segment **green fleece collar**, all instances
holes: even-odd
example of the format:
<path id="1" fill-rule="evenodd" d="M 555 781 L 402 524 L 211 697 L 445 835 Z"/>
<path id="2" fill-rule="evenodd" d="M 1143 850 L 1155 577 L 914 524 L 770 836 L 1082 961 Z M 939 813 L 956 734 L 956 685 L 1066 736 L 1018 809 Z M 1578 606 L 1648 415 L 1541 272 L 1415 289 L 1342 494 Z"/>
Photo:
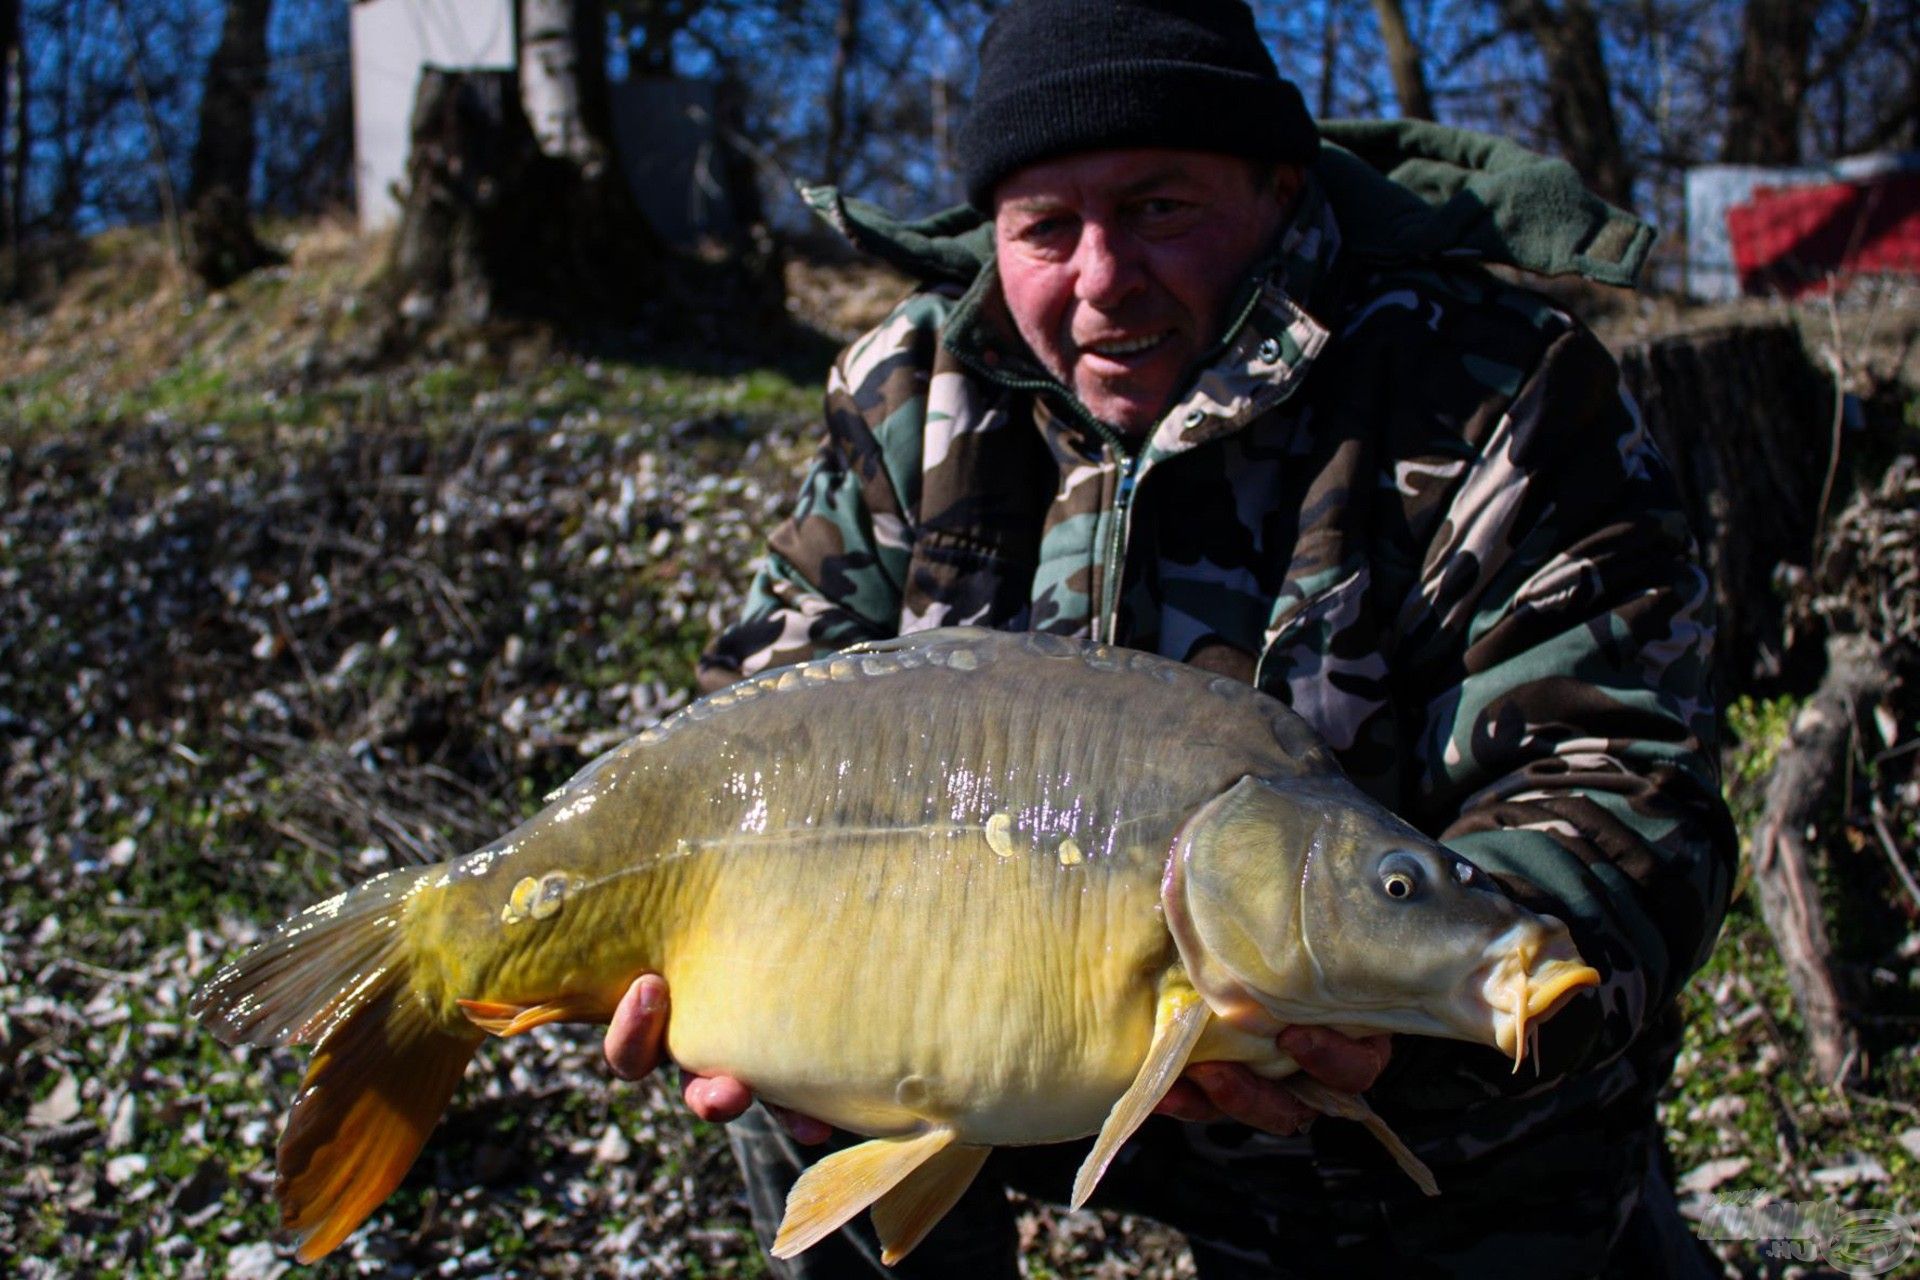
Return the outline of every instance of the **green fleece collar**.
<path id="1" fill-rule="evenodd" d="M 1649 225 L 1585 190 L 1572 166 L 1492 136 L 1419 121 L 1324 121 L 1320 157 L 1312 167 L 1340 227 L 1345 256 L 1378 267 L 1456 258 L 1505 265 L 1548 276 L 1577 275 L 1608 285 L 1633 286 L 1658 233 Z M 991 222 L 965 205 L 916 221 L 901 221 L 868 202 L 845 197 L 831 186 L 802 186 L 802 197 L 859 248 L 928 283 L 972 284 L 993 255 Z"/>
<path id="2" fill-rule="evenodd" d="M 1570 163 L 1536 154 L 1502 138 L 1420 121 L 1326 121 L 1321 126 L 1324 143 L 1314 171 L 1327 190 L 1348 249 L 1355 258 L 1389 264 L 1458 256 L 1506 265 L 1548 276 L 1577 275 L 1607 285 L 1633 287 L 1658 234 L 1653 227 L 1588 192 Z"/>

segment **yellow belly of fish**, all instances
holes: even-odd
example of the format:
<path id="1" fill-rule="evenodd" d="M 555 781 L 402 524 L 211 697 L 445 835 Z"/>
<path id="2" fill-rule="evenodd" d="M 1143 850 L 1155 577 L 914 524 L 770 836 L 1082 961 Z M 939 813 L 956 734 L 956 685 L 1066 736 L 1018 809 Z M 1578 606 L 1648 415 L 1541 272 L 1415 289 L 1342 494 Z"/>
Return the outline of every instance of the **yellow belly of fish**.
<path id="1" fill-rule="evenodd" d="M 964 1144 L 1011 1145 L 1056 1141 L 1093 1133 L 1137 1072 L 1152 1033 L 1156 981 L 1174 954 L 1158 913 L 1157 876 L 1095 862 L 1064 864 L 1047 849 L 998 854 L 976 827 L 858 835 L 842 832 L 776 836 L 699 854 L 699 869 L 686 877 L 662 966 L 672 992 L 669 1051 L 691 1071 L 739 1076 L 765 1098 L 859 1133 L 884 1137 L 949 1124 Z"/>

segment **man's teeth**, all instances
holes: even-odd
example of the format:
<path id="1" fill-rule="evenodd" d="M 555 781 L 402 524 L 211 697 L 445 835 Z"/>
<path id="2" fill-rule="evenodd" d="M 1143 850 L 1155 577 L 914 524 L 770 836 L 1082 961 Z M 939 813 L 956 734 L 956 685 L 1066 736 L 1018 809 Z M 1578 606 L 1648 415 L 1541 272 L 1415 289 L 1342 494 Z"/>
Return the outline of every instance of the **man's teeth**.
<path id="1" fill-rule="evenodd" d="M 1158 344 L 1165 335 L 1158 334 L 1130 340 L 1089 344 L 1087 349 L 1103 356 L 1122 356 L 1137 353 L 1148 349 Z"/>

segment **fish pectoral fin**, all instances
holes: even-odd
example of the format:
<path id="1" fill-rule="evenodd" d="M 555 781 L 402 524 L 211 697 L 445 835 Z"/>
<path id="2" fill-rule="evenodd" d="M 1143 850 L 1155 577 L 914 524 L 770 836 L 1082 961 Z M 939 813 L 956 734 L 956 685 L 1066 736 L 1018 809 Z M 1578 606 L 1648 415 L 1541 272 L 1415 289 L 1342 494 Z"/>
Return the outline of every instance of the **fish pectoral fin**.
<path id="1" fill-rule="evenodd" d="M 857 1213 L 876 1202 L 954 1141 L 954 1130 L 943 1126 L 907 1137 L 874 1139 L 828 1156 L 804 1171 L 788 1195 L 786 1212 L 771 1252 L 775 1258 L 791 1258 L 842 1226 Z"/>
<path id="2" fill-rule="evenodd" d="M 570 993 L 531 1005 L 461 999 L 457 1003 L 462 1012 L 473 1025 L 495 1036 L 510 1037 L 553 1022 L 608 1022 L 613 1011 L 602 997 L 593 994 Z"/>
<path id="3" fill-rule="evenodd" d="M 956 1145 L 940 1151 L 921 1164 L 872 1205 L 871 1217 L 882 1246 L 882 1263 L 890 1267 L 905 1257 L 952 1208 L 972 1183 L 992 1149 L 984 1146 Z"/>
<path id="4" fill-rule="evenodd" d="M 1393 1131 L 1360 1095 L 1336 1090 L 1304 1076 L 1297 1075 L 1281 1082 L 1283 1086 L 1308 1105 L 1325 1114 L 1355 1121 L 1367 1128 L 1427 1196 L 1436 1196 L 1440 1192 L 1431 1171 Z"/>
<path id="5" fill-rule="evenodd" d="M 1146 1119 L 1179 1076 L 1213 1016 L 1207 1004 L 1182 975 L 1171 975 L 1163 984 L 1156 1010 L 1155 1027 L 1146 1058 L 1130 1087 L 1113 1106 L 1094 1145 L 1076 1175 L 1070 1205 L 1076 1210 L 1085 1203 L 1119 1149 Z"/>

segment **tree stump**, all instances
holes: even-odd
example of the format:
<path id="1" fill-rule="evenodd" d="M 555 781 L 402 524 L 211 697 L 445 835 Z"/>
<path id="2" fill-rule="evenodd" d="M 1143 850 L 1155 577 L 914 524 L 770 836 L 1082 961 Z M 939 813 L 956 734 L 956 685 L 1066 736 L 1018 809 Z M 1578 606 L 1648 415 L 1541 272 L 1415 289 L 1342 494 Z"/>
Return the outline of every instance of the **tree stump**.
<path id="1" fill-rule="evenodd" d="M 1717 595 L 1719 692 L 1773 686 L 1783 674 L 1784 593 L 1778 580 L 1783 564 L 1805 568 L 1812 560 L 1819 510 L 1834 444 L 1835 396 L 1833 380 L 1814 365 L 1795 326 L 1784 320 L 1717 327 L 1668 336 L 1628 348 L 1620 354 L 1623 376 L 1654 439 L 1674 468 L 1695 533 L 1700 540 Z"/>
<path id="2" fill-rule="evenodd" d="M 710 259 L 677 254 L 656 235 L 634 200 L 620 166 L 604 156 L 591 162 L 543 152 L 524 109 L 514 72 L 428 69 L 416 97 L 402 222 L 392 250 L 388 283 L 404 319 L 415 329 L 442 323 L 471 328 L 497 319 L 532 318 L 575 327 L 584 321 L 627 325 L 656 316 L 684 333 L 693 317 L 725 329 L 736 342 L 787 322 L 778 255 L 762 249 Z"/>
<path id="3" fill-rule="evenodd" d="M 466 327 L 506 316 L 554 319 L 630 318 L 660 290 L 664 252 L 630 198 L 616 166 L 587 167 L 542 153 L 523 109 L 513 72 L 455 71 L 429 67 L 422 77 L 413 113 L 406 199 L 391 262 L 391 280 L 410 319 L 444 319 Z"/>

